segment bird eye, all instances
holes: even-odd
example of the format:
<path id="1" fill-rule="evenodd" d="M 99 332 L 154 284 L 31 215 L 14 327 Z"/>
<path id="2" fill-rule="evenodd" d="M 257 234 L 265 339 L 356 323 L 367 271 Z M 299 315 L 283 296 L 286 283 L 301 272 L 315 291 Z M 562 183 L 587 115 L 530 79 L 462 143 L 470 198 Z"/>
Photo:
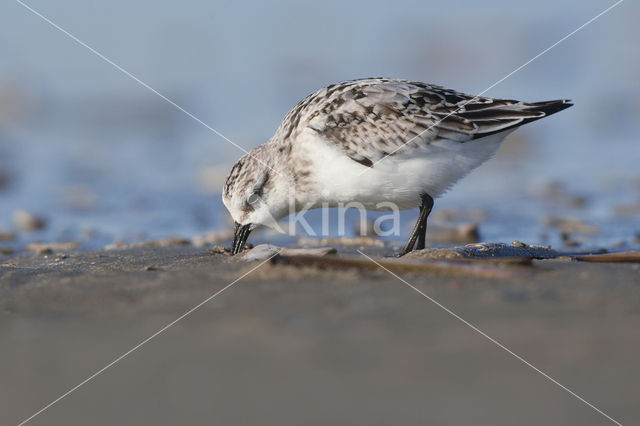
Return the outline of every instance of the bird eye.
<path id="1" fill-rule="evenodd" d="M 247 202 L 251 205 L 252 205 L 258 202 L 260 198 L 258 194 L 254 193 L 248 197 Z"/>

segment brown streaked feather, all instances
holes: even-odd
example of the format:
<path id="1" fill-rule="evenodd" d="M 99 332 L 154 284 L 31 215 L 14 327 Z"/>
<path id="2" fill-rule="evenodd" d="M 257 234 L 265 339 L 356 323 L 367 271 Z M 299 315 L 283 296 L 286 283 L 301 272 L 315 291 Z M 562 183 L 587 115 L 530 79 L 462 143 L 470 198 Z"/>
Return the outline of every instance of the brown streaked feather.
<path id="1" fill-rule="evenodd" d="M 311 129 L 329 143 L 341 148 L 351 159 L 369 167 L 384 156 L 401 152 L 406 153 L 416 148 L 440 140 L 449 140 L 462 143 L 508 130 L 555 113 L 572 105 L 568 100 L 527 103 L 513 100 L 476 97 L 437 86 L 413 81 L 379 78 L 371 78 L 340 83 L 322 89 L 310 95 L 293 108 L 287 115 L 273 138 L 274 142 L 286 143 L 289 138 L 296 138 L 305 129 Z"/>

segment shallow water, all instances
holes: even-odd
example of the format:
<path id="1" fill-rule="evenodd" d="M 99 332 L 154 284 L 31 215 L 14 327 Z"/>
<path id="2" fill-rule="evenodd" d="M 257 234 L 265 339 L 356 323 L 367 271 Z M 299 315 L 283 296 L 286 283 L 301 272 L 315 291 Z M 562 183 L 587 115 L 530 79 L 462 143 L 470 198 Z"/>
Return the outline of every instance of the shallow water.
<path id="1" fill-rule="evenodd" d="M 433 14 L 433 5 L 412 2 L 413 16 L 356 2 L 339 15 L 329 15 L 312 5 L 301 5 L 294 15 L 336 20 L 333 34 L 305 31 L 285 2 L 245 13 L 228 4 L 222 20 L 216 8 L 206 2 L 192 1 L 190 14 L 169 5 L 125 5 L 131 16 L 120 17 L 118 34 L 109 25 L 126 3 L 114 1 L 91 10 L 78 1 L 54 8 L 43 3 L 41 11 L 247 149 L 267 139 L 288 109 L 308 93 L 330 82 L 373 75 L 419 79 L 477 93 L 606 7 L 600 2 L 573 2 L 572 14 L 559 13 L 554 5 L 505 6 L 502 2 L 466 3 L 455 17 L 468 24 L 452 34 L 445 20 L 424 26 L 421 16 Z M 79 241 L 84 248 L 99 248 L 116 240 L 137 241 L 173 236 L 189 237 L 230 226 L 219 193 L 225 173 L 241 152 L 18 6 L 4 4 L 0 9 L 7 19 L 1 29 L 0 56 L 15 58 L 0 70 L 0 169 L 11 181 L 0 190 L 0 228 L 16 231 L 17 239 L 0 244 L 21 250 L 30 241 Z M 496 158 L 479 168 L 436 203 L 433 220 L 440 223 L 478 222 L 481 240 L 546 244 L 578 250 L 639 247 L 640 217 L 640 123 L 640 56 L 632 42 L 640 37 L 631 17 L 640 6 L 623 4 L 626 10 L 615 10 L 490 91 L 486 95 L 538 100 L 565 97 L 574 99 L 575 107 L 521 129 L 507 139 Z M 42 231 L 24 232 L 15 229 L 11 216 L 19 208 L 41 215 L 48 223 Z M 599 228 L 590 233 L 571 232 L 563 239 L 556 218 L 570 218 Z M 402 213 L 402 240 L 409 233 L 416 211 Z M 253 239 L 293 244 L 297 239 L 257 234 Z M 358 30 L 347 24 L 355 16 L 367 18 Z M 476 16 L 482 17 L 487 26 L 480 34 L 473 24 Z M 307 216 L 314 229 L 320 230 L 320 213 Z M 354 230 L 358 215 L 351 212 L 347 229 Z M 248 31 L 237 31 L 239 15 Z M 394 31 L 382 31 L 380 22 L 387 22 Z M 454 12 L 441 4 L 442 17 Z M 275 30 L 269 21 L 284 24 Z M 136 19 L 144 11 L 146 20 Z"/>

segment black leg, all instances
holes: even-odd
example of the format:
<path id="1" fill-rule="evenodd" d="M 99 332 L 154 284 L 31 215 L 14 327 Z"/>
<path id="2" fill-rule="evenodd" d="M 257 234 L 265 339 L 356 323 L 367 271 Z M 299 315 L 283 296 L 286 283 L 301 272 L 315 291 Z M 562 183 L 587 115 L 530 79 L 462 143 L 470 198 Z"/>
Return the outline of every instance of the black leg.
<path id="1" fill-rule="evenodd" d="M 427 194 L 422 195 L 422 201 L 421 210 L 424 210 L 424 219 L 419 230 L 418 238 L 416 247 L 416 250 L 421 250 L 425 248 L 426 240 L 427 224 L 427 220 L 430 213 L 432 209 L 434 204 L 434 200 Z"/>
<path id="2" fill-rule="evenodd" d="M 417 249 L 422 249 L 425 247 L 427 223 L 427 219 L 432 209 L 434 202 L 431 196 L 427 194 L 422 194 L 422 201 L 418 219 L 411 234 L 408 242 L 403 251 L 398 256 L 402 256 L 413 250 L 417 240 Z"/>
<path id="3" fill-rule="evenodd" d="M 416 244 L 414 248 L 416 250 L 421 250 L 425 248 L 426 242 L 426 223 L 422 223 L 419 230 L 418 229 L 418 234 Z"/>

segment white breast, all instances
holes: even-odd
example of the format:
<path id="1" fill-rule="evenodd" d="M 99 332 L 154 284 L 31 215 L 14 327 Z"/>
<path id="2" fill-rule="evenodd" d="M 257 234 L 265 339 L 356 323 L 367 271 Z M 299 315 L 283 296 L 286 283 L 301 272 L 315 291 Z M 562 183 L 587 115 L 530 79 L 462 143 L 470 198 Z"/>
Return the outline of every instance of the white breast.
<path id="1" fill-rule="evenodd" d="M 424 147 L 414 149 L 407 153 L 392 155 L 369 167 L 360 164 L 349 158 L 336 146 L 319 138 L 315 132 L 308 130 L 301 133 L 295 144 L 296 153 L 312 161 L 311 179 L 316 189 L 304 201 L 318 204 L 327 203 L 334 206 L 339 203 L 360 202 L 368 209 L 377 210 L 380 202 L 389 201 L 394 203 L 401 209 L 415 208 L 419 205 L 421 194 L 426 193 L 435 198 L 441 195 L 458 180 L 493 156 L 504 139 L 512 130 L 463 143 L 445 140 L 434 142 Z"/>

